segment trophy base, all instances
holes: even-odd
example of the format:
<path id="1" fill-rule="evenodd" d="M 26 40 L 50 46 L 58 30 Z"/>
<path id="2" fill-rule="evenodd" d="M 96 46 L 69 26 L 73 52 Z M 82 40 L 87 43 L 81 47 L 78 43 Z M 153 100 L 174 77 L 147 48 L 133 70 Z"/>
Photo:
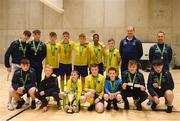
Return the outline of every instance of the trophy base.
<path id="1" fill-rule="evenodd" d="M 75 113 L 73 111 L 69 109 L 69 110 L 66 112 L 70 114 Z"/>

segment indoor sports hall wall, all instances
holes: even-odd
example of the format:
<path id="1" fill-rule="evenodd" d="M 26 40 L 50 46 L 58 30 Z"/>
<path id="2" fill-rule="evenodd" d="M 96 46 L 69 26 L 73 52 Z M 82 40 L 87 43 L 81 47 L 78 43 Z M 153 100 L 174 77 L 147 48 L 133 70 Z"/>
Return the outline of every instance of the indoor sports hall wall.
<path id="1" fill-rule="evenodd" d="M 166 37 L 167 43 L 171 44 L 176 54 L 175 63 L 180 65 L 180 53 L 177 51 L 180 51 L 180 13 L 179 15 L 180 0 L 63 0 L 63 4 L 65 12 L 61 14 L 53 10 L 42 3 L 38 0 L 0 0 L 0 63 L 3 63 L 3 59 L 4 53 L 6 49 L 11 41 L 18 38 L 25 29 L 33 30 L 34 29 L 38 29 L 42 30 L 42 38 L 44 41 L 48 41 L 48 32 L 54 31 L 58 33 L 58 39 L 61 39 L 61 33 L 64 31 L 69 31 L 73 40 L 77 39 L 77 35 L 82 32 L 86 34 L 89 41 L 93 32 L 98 32 L 101 36 L 101 40 L 106 42 L 108 38 L 112 37 L 116 39 L 117 47 L 119 46 L 119 42 L 126 34 L 126 28 L 129 24 L 135 26 L 136 30 L 136 36 L 144 42 L 154 42 L 156 35 L 157 31 L 161 30 L 166 33 Z"/>

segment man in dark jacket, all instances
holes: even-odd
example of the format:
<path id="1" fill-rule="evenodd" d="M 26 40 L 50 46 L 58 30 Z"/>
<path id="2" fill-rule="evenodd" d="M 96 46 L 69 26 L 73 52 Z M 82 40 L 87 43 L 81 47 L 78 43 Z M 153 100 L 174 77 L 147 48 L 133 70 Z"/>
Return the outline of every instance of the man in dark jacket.
<path id="1" fill-rule="evenodd" d="M 159 60 L 153 60 L 152 62 L 153 66 L 153 70 L 150 73 L 148 78 L 148 82 L 147 87 L 150 95 L 152 99 L 153 103 L 151 106 L 152 110 L 156 110 L 156 107 L 160 102 L 159 98 L 161 97 L 165 97 L 167 101 L 167 108 L 166 112 L 169 113 L 171 113 L 173 108 L 172 104 L 174 96 L 173 93 L 174 86 L 174 82 L 170 72 L 166 70 L 163 69 L 163 62 L 160 58 Z"/>
<path id="2" fill-rule="evenodd" d="M 158 43 L 152 46 L 149 51 L 149 59 L 151 64 L 153 62 L 151 61 L 158 59 L 162 59 L 163 61 L 163 69 L 168 70 L 169 70 L 169 65 L 172 59 L 172 50 L 170 46 L 165 43 L 164 42 L 165 37 L 165 33 L 161 31 L 160 30 L 157 34 L 157 39 Z"/>
<path id="3" fill-rule="evenodd" d="M 53 74 L 53 68 L 51 66 L 47 65 L 46 64 L 45 71 L 45 77 L 40 83 L 39 87 L 39 91 L 37 93 L 36 91 L 36 96 L 42 103 L 41 107 L 43 108 L 43 112 L 46 112 L 48 110 L 47 105 L 48 105 L 48 101 L 47 101 L 46 97 L 50 96 L 54 96 L 53 97 L 57 102 L 57 108 L 60 109 L 60 104 L 59 91 L 60 93 L 59 89 L 58 80 L 56 76 L 56 75 Z"/>
<path id="4" fill-rule="evenodd" d="M 127 36 L 122 40 L 121 40 L 119 48 L 119 51 L 122 59 L 121 68 L 121 77 L 123 72 L 123 71 L 127 70 L 127 67 L 129 60 L 134 60 L 139 61 L 143 54 L 143 50 L 141 41 L 135 37 L 134 32 L 135 34 L 135 28 L 133 26 L 129 26 L 127 30 Z"/>
<path id="5" fill-rule="evenodd" d="M 33 68 L 30 68 L 30 63 L 28 59 L 22 59 L 21 62 L 21 68 L 15 71 L 14 76 L 13 74 L 12 84 L 12 88 L 13 88 L 10 93 L 13 98 L 14 98 L 17 103 L 16 109 L 20 109 L 24 104 L 25 102 L 23 98 L 21 97 L 25 94 L 28 93 L 30 96 L 32 100 L 31 105 L 31 109 L 35 109 L 36 108 L 35 99 L 35 90 L 36 90 L 35 86 L 36 76 L 35 72 Z"/>

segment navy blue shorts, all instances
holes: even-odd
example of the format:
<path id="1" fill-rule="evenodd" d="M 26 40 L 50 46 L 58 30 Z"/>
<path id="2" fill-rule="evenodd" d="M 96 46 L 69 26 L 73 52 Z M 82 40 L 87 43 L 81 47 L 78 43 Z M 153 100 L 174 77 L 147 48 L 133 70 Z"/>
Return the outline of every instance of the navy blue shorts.
<path id="1" fill-rule="evenodd" d="M 88 66 L 78 66 L 74 65 L 74 70 L 78 71 L 80 76 L 82 77 L 86 77 L 88 74 Z"/>
<path id="2" fill-rule="evenodd" d="M 70 76 L 72 69 L 72 64 L 64 64 L 60 63 L 59 68 L 60 72 L 59 70 L 61 76 L 64 76 L 66 73 L 66 76 Z"/>
<path id="3" fill-rule="evenodd" d="M 60 69 L 58 68 L 53 68 L 53 74 L 56 74 L 54 75 L 59 76 L 60 74 Z"/>
<path id="4" fill-rule="evenodd" d="M 96 100 L 99 96 L 96 92 L 95 95 L 94 100 Z M 104 98 L 103 98 L 101 99 L 100 99 L 99 103 L 100 101 L 103 105 L 104 103 Z"/>
<path id="5" fill-rule="evenodd" d="M 99 73 L 103 75 L 104 70 L 103 63 L 100 63 L 99 65 L 98 63 Z"/>
<path id="6" fill-rule="evenodd" d="M 166 91 L 167 90 L 156 90 L 154 91 L 158 94 L 154 96 L 163 97 L 164 97 L 164 95 Z"/>

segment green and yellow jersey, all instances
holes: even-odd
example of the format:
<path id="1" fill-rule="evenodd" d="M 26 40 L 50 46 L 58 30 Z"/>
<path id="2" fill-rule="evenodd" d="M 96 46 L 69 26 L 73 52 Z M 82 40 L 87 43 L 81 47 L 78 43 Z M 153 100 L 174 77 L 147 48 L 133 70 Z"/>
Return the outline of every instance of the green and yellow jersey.
<path id="1" fill-rule="evenodd" d="M 73 91 L 75 94 L 76 92 L 77 100 L 79 100 L 82 92 L 82 81 L 79 79 L 74 83 L 70 78 L 67 83 L 66 91 L 69 92 L 69 91 Z"/>
<path id="2" fill-rule="evenodd" d="M 74 65 L 79 66 L 87 66 L 89 62 L 89 44 L 87 43 L 83 45 L 76 43 L 73 49 L 74 51 L 75 56 L 74 59 Z"/>
<path id="3" fill-rule="evenodd" d="M 121 59 L 120 54 L 118 49 L 114 48 L 111 52 L 109 49 L 105 51 L 104 65 L 106 68 L 106 75 L 108 73 L 108 69 L 111 67 L 112 67 L 116 68 L 117 72 L 118 75 L 119 73 L 119 64 Z"/>
<path id="4" fill-rule="evenodd" d="M 90 60 L 90 64 L 99 64 L 103 62 L 104 52 L 104 47 L 100 44 L 97 46 L 93 45 L 95 44 L 90 44 L 89 47 Z"/>
<path id="5" fill-rule="evenodd" d="M 46 49 L 47 51 L 45 60 L 45 64 L 48 65 L 52 66 L 54 68 L 59 68 L 59 59 L 60 45 L 59 43 L 51 44 L 50 42 L 46 44 Z"/>
<path id="6" fill-rule="evenodd" d="M 87 92 L 89 88 L 90 89 L 94 89 L 99 96 L 98 98 L 101 99 L 102 99 L 102 98 L 104 94 L 104 81 L 105 79 L 103 75 L 99 74 L 98 75 L 97 77 L 93 77 L 92 75 L 93 74 L 89 75 L 85 78 L 85 87 L 84 91 Z"/>
<path id="7" fill-rule="evenodd" d="M 73 41 L 68 41 L 70 42 L 66 43 L 61 42 L 60 45 L 60 63 L 65 64 L 72 64 L 72 52 L 75 42 Z"/>

